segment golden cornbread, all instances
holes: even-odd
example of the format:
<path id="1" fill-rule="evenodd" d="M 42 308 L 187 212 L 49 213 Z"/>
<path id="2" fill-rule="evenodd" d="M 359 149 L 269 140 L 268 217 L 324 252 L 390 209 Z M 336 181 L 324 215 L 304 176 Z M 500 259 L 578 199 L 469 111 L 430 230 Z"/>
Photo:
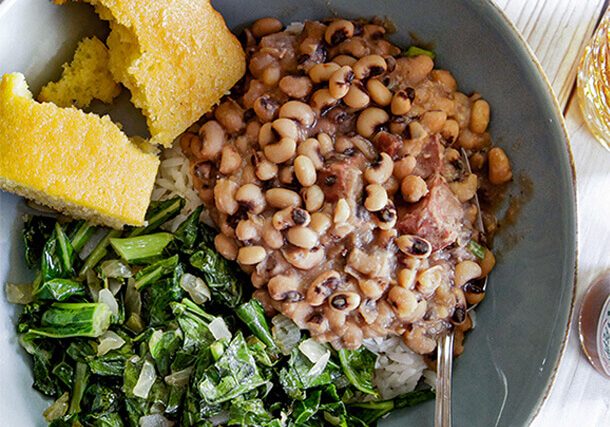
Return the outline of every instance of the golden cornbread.
<path id="1" fill-rule="evenodd" d="M 110 21 L 111 32 L 106 42 L 110 50 L 110 69 L 116 80 L 131 90 L 133 104 L 142 110 L 146 117 L 151 136 L 150 143 L 170 146 L 173 140 L 210 109 L 245 73 L 245 55 L 239 42 L 227 27 L 221 15 L 211 7 L 209 0 L 157 0 L 153 1 L 131 0 L 85 0 L 93 5 L 102 19 Z"/>
<path id="2" fill-rule="evenodd" d="M 114 80 L 109 68 L 109 53 L 107 47 L 97 37 L 86 38 L 80 42 L 70 64 L 64 64 L 61 79 L 56 82 L 51 82 L 43 87 L 38 97 L 38 101 L 52 102 L 61 107 L 75 106 L 79 108 L 87 107 L 94 98 L 109 104 L 120 92 L 120 87 Z"/>
<path id="3" fill-rule="evenodd" d="M 133 144 L 107 116 L 101 117 L 72 108 L 61 108 L 51 103 L 39 103 L 34 100 L 23 75 L 15 73 L 4 75 L 0 81 L 0 188 L 26 197 L 75 217 L 118 228 L 125 224 L 143 225 L 159 162 L 156 156 L 144 153 Z"/>

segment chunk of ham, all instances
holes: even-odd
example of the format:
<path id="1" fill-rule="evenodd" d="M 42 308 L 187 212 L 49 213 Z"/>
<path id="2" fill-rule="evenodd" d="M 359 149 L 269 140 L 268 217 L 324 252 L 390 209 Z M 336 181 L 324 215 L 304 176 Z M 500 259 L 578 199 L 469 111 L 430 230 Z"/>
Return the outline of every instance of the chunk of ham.
<path id="1" fill-rule="evenodd" d="M 413 174 L 421 177 L 425 179 L 440 172 L 443 165 L 443 157 L 444 149 L 440 141 L 439 135 L 435 134 L 429 138 L 416 157 L 417 162 Z"/>
<path id="2" fill-rule="evenodd" d="M 363 187 L 361 173 L 359 166 L 363 159 L 362 155 L 353 157 L 338 159 L 327 164 L 318 172 L 318 176 L 317 183 L 324 192 L 326 201 L 333 203 L 342 198 L 355 200 L 362 191 Z"/>
<path id="3" fill-rule="evenodd" d="M 408 208 L 400 217 L 397 226 L 400 233 L 417 235 L 429 241 L 434 251 L 442 249 L 456 241 L 460 234 L 463 226 L 464 212 L 461 204 L 442 177 L 436 175 L 428 182 L 429 192 L 422 200 Z"/>

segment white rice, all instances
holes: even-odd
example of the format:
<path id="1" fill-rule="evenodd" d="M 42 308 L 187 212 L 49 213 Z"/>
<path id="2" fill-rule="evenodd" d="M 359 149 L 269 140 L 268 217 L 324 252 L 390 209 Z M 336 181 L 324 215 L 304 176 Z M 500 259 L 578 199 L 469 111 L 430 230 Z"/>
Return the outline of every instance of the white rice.
<path id="1" fill-rule="evenodd" d="M 415 353 L 406 346 L 401 338 L 397 336 L 393 336 L 385 338 L 367 339 L 363 344 L 377 356 L 375 368 L 375 385 L 379 390 L 383 399 L 390 399 L 394 397 L 414 390 L 421 378 L 424 377 L 424 381 L 434 387 L 435 375 L 433 371 L 428 370 L 422 356 Z M 171 223 L 168 228 L 174 231 L 181 222 L 197 207 L 202 204 L 197 192 L 193 188 L 193 182 L 190 172 L 189 160 L 182 153 L 178 143 L 171 148 L 164 150 L 161 155 L 161 163 L 152 195 L 152 200 L 162 200 L 178 196 L 183 197 L 186 201 L 184 209 Z M 204 211 L 201 220 L 211 224 L 209 217 Z"/>

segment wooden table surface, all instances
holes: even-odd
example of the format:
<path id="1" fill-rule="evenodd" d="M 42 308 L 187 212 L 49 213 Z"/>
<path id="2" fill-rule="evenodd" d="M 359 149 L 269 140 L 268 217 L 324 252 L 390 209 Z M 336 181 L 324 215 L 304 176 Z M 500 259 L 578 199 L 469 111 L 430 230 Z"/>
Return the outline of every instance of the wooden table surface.
<path id="1" fill-rule="evenodd" d="M 560 365 L 551 393 L 533 423 L 532 427 L 552 426 L 557 427 L 593 427 L 610 426 L 610 380 L 605 379 L 593 369 L 580 351 L 576 321 L 583 293 L 594 278 L 610 266 L 610 197 L 607 192 L 610 187 L 610 154 L 596 142 L 584 122 L 573 90 L 575 83 L 576 69 L 584 47 L 608 5 L 608 0 L 495 0 L 521 32 L 540 61 L 552 85 L 564 113 L 576 167 L 578 207 L 579 257 L 576 310 L 573 316 L 568 344 Z"/>

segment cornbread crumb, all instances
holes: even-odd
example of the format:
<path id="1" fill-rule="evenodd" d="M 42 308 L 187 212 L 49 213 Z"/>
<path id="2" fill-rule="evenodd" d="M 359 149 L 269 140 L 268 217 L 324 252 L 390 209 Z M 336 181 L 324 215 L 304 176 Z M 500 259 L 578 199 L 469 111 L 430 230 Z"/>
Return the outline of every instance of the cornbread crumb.
<path id="1" fill-rule="evenodd" d="M 158 0 L 145 2 L 138 0 L 85 0 L 95 6 L 97 12 L 102 19 L 110 21 L 111 32 L 107 40 L 110 53 L 110 69 L 115 79 L 131 90 L 133 104 L 142 110 L 147 119 L 148 127 L 152 136 L 150 143 L 170 146 L 174 139 L 214 106 L 221 98 L 245 73 L 245 55 L 239 42 L 227 27 L 221 15 L 211 7 L 209 0 Z"/>
<path id="2" fill-rule="evenodd" d="M 97 37 L 86 38 L 79 43 L 72 62 L 64 64 L 61 79 L 56 82 L 51 82 L 42 88 L 37 100 L 44 102 L 52 102 L 59 106 L 64 107 L 74 106 L 80 108 L 88 107 L 94 98 L 109 104 L 120 92 L 120 87 L 114 80 L 109 68 L 109 55 L 108 48 Z"/>
<path id="3" fill-rule="evenodd" d="M 53 208 L 71 216 L 118 228 L 124 225 L 143 225 L 159 163 L 156 155 L 144 153 L 133 144 L 107 116 L 101 117 L 72 108 L 61 108 L 51 103 L 39 103 L 34 100 L 23 75 L 15 73 L 4 75 L 0 81 L 0 188 L 32 199 L 36 202 Z"/>

